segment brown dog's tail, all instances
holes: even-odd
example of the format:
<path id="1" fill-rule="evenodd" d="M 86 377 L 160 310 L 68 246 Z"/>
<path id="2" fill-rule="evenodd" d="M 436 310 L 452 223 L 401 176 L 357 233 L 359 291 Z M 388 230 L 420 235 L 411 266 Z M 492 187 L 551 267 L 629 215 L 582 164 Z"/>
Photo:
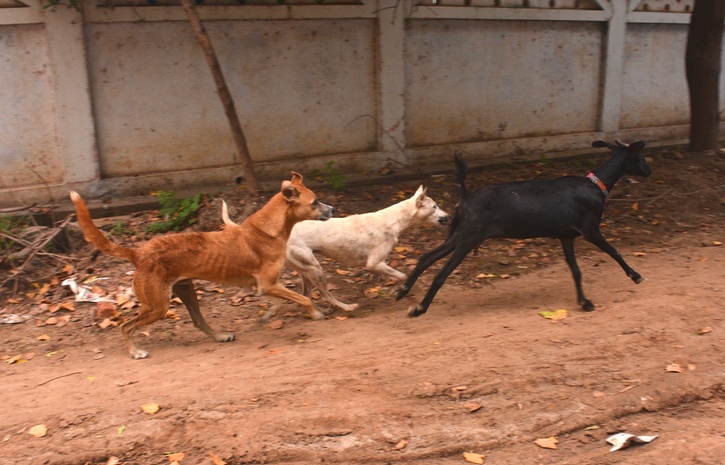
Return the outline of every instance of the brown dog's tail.
<path id="1" fill-rule="evenodd" d="M 70 197 L 75 207 L 76 215 L 79 224 L 84 234 L 85 240 L 92 244 L 105 254 L 126 259 L 135 264 L 137 255 L 135 250 L 122 247 L 109 241 L 106 237 L 94 224 L 87 206 L 81 196 L 76 191 L 70 191 Z"/>

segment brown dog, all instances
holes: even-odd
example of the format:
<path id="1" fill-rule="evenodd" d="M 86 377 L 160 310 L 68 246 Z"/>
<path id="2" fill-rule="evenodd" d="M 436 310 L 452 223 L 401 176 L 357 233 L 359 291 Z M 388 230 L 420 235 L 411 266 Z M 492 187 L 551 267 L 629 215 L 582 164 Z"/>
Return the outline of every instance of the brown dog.
<path id="1" fill-rule="evenodd" d="M 201 313 L 192 280 L 194 278 L 235 285 L 256 285 L 259 292 L 297 303 L 306 308 L 313 319 L 320 319 L 325 317 L 313 304 L 310 299 L 286 288 L 277 281 L 286 262 L 286 244 L 295 223 L 304 220 L 326 220 L 332 216 L 333 208 L 318 201 L 314 193 L 302 185 L 302 176 L 292 171 L 292 179 L 282 183 L 281 191 L 273 196 L 267 204 L 239 225 L 226 225 L 222 231 L 203 233 L 182 233 L 155 237 L 136 249 L 125 248 L 110 242 L 94 224 L 86 204 L 77 192 L 69 192 L 75 206 L 77 218 L 86 240 L 106 254 L 127 259 L 135 265 L 134 286 L 141 307 L 138 314 L 124 322 L 120 327 L 130 354 L 135 359 L 146 358 L 149 353 L 136 347 L 133 341 L 133 334 L 139 327 L 150 324 L 164 317 L 168 309 L 170 292 L 176 294 L 187 308 L 195 326 L 219 342 L 233 341 L 234 334 L 217 332 L 210 328 Z"/>

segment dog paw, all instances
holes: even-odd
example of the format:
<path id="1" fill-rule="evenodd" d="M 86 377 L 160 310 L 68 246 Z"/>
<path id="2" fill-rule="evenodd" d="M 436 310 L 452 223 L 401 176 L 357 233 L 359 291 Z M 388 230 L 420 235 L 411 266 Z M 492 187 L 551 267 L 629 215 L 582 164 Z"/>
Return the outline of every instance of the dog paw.
<path id="1" fill-rule="evenodd" d="M 260 324 L 266 324 L 270 319 L 272 317 L 276 315 L 276 308 L 271 308 L 264 312 L 262 316 L 259 321 Z"/>
<path id="2" fill-rule="evenodd" d="M 235 340 L 235 335 L 232 333 L 222 333 L 220 334 L 216 334 L 213 338 L 218 342 L 230 342 Z"/>
<path id="3" fill-rule="evenodd" d="M 133 359 L 144 359 L 146 358 L 150 355 L 147 351 L 139 349 L 134 349 L 130 354 Z"/>
<path id="4" fill-rule="evenodd" d="M 346 312 L 352 312 L 358 309 L 359 308 L 359 304 L 343 304 L 339 306 L 340 309 Z"/>

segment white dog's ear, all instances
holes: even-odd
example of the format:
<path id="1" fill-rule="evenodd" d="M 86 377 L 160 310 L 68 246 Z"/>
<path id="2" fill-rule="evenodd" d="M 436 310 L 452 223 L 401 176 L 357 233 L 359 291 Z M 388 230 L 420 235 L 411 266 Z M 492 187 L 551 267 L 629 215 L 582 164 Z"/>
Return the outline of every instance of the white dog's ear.
<path id="1" fill-rule="evenodd" d="M 424 185 L 420 185 L 414 196 L 414 197 L 416 201 L 416 207 L 419 208 L 423 205 L 424 202 L 427 189 L 422 186 Z"/>
<path id="2" fill-rule="evenodd" d="M 224 224 L 231 225 L 237 225 L 230 218 L 228 212 L 228 208 L 226 203 L 223 199 L 222 202 L 222 217 Z"/>

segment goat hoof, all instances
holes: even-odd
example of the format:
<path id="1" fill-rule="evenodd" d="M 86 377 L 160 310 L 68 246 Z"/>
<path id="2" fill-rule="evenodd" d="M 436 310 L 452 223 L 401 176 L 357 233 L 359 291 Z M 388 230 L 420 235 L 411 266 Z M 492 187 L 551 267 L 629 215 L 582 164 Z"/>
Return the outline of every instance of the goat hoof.
<path id="1" fill-rule="evenodd" d="M 409 291 L 409 289 L 402 287 L 395 291 L 394 297 L 395 301 L 397 301 L 401 299 L 407 295 Z"/>
<path id="2" fill-rule="evenodd" d="M 634 274 L 636 275 L 632 276 L 632 280 L 633 280 L 635 284 L 639 284 L 644 281 L 644 278 L 638 274 Z"/>
<path id="3" fill-rule="evenodd" d="M 582 307 L 583 311 L 590 312 L 594 310 L 595 310 L 595 306 L 591 301 L 587 300 L 586 299 L 582 305 Z"/>
<path id="4" fill-rule="evenodd" d="M 408 311 L 407 315 L 412 318 L 413 317 L 417 317 L 425 313 L 425 310 L 422 309 L 420 305 L 419 305 L 415 307 L 411 307 Z"/>

